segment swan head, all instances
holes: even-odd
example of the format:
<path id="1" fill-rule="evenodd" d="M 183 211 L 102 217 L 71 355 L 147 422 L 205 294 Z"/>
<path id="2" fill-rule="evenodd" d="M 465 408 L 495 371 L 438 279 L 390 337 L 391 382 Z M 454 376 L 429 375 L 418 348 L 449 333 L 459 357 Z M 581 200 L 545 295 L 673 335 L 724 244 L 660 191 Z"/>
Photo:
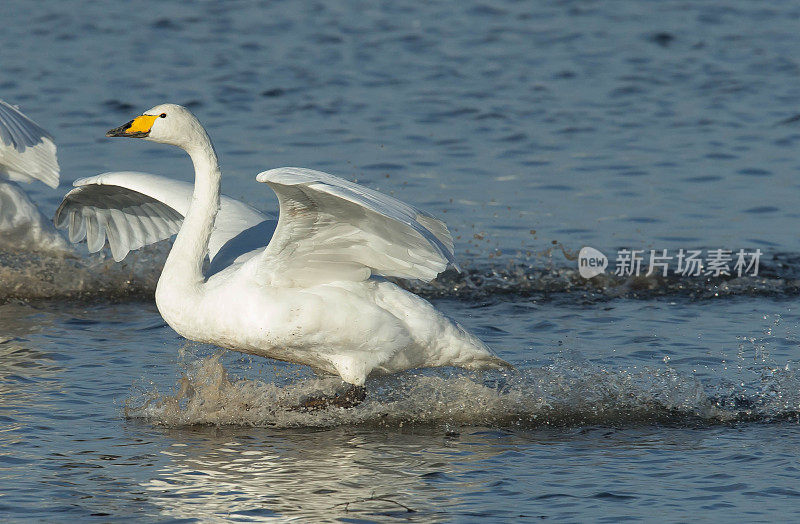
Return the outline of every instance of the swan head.
<path id="1" fill-rule="evenodd" d="M 117 137 L 142 138 L 146 140 L 177 146 L 187 150 L 199 140 L 207 139 L 207 134 L 198 120 L 187 108 L 174 104 L 160 104 L 146 111 L 141 115 L 123 125 L 108 131 L 105 136 Z"/>

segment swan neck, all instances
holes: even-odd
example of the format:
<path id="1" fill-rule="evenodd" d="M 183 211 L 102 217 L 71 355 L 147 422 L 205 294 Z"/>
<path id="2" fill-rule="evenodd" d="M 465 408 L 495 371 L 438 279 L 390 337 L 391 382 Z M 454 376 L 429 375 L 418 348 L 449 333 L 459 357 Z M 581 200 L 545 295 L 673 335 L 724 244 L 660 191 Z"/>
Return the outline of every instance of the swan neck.
<path id="1" fill-rule="evenodd" d="M 214 147 L 208 135 L 203 131 L 201 136 L 191 143 L 187 144 L 184 149 L 190 157 L 193 163 L 195 171 L 195 189 L 205 181 L 216 183 L 218 188 L 219 182 L 220 172 L 217 155 Z"/>
<path id="2" fill-rule="evenodd" d="M 204 281 L 202 270 L 215 220 L 220 204 L 220 183 L 221 175 L 216 153 L 208 136 L 203 132 L 199 139 L 184 148 L 191 158 L 195 172 L 195 183 L 192 199 L 182 225 L 167 259 L 162 277 L 176 284 L 199 285 Z"/>

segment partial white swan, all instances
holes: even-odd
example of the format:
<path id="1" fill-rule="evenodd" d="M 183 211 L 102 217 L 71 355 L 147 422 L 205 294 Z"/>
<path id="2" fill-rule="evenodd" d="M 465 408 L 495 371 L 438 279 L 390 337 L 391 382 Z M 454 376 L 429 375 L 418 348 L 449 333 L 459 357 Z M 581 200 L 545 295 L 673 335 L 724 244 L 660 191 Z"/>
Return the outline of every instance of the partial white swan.
<path id="1" fill-rule="evenodd" d="M 12 105 L 0 100 L 0 247 L 17 250 L 54 250 L 61 251 L 67 249 L 66 241 L 54 230 L 51 222 L 40 213 L 38 209 L 17 183 L 38 180 L 53 188 L 57 187 L 59 180 L 59 168 L 56 156 L 56 147 L 50 135 Z"/>
<path id="2" fill-rule="evenodd" d="M 188 153 L 195 167 L 195 186 L 157 176 L 140 173 L 109 173 L 77 181 L 56 212 L 56 226 L 69 229 L 69 239 L 74 242 L 87 238 L 90 251 L 102 250 L 106 237 L 115 259 L 122 260 L 128 251 L 177 234 L 156 288 L 156 304 L 165 321 L 183 337 L 251 354 L 304 364 L 339 377 L 360 388 L 371 373 L 391 373 L 413 368 L 451 365 L 473 369 L 506 367 L 482 342 L 439 312 L 427 301 L 385 280 L 380 275 L 429 281 L 453 262 L 453 241 L 445 225 L 435 218 L 393 198 L 325 173 L 299 168 L 280 168 L 259 173 L 255 180 L 268 184 L 278 196 L 280 212 L 278 221 L 238 201 L 220 195 L 220 170 L 213 144 L 197 119 L 184 107 L 166 103 L 153 108 L 124 125 L 108 132 L 107 136 L 136 137 L 180 147 Z M 203 268 L 207 255 L 211 261 L 204 275 Z"/>

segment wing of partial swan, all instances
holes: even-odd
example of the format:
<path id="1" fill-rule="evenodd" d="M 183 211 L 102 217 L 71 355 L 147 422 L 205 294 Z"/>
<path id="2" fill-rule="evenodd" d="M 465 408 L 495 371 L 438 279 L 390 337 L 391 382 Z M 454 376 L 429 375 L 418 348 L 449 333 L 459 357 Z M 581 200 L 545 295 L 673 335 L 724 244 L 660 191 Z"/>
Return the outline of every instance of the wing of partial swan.
<path id="1" fill-rule="evenodd" d="M 135 172 L 110 172 L 74 181 L 75 188 L 66 195 L 56 212 L 55 223 L 58 228 L 67 229 L 70 242 L 78 242 L 86 238 L 90 253 L 103 249 L 107 239 L 115 261 L 122 261 L 130 251 L 169 238 L 178 232 L 191 202 L 193 191 L 193 184 L 151 174 Z M 209 256 L 211 260 L 227 245 L 244 232 L 270 220 L 268 216 L 243 203 L 223 195 L 209 243 Z M 266 244 L 265 239 L 259 245 L 247 246 L 254 249 Z"/>
<path id="2" fill-rule="evenodd" d="M 59 182 L 59 167 L 56 155 L 56 147 L 50 135 L 43 129 L 13 106 L 0 99 L 0 176 L 4 174 L 10 179 L 17 182 L 30 182 L 34 180 L 39 180 L 51 187 L 56 188 Z"/>
<path id="3" fill-rule="evenodd" d="M 277 227 L 271 241 L 259 260 L 259 272 L 274 285 L 307 285 L 311 283 L 338 280 L 363 280 L 378 275 L 431 281 L 450 264 L 455 266 L 452 237 L 443 222 L 396 199 L 326 173 L 303 168 L 285 167 L 263 172 L 256 176 L 258 181 L 268 184 L 278 196 L 280 209 Z"/>

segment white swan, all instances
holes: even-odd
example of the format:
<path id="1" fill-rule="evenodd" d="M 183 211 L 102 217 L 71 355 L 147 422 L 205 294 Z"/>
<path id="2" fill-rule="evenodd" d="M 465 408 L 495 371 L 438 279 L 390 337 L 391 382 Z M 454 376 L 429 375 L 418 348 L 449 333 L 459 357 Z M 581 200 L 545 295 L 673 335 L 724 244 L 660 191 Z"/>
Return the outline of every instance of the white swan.
<path id="1" fill-rule="evenodd" d="M 339 375 L 345 382 L 357 386 L 354 400 L 363 399 L 363 386 L 370 373 L 391 373 L 412 368 L 451 365 L 473 369 L 507 367 L 480 341 L 426 301 L 377 276 L 431 280 L 453 262 L 453 241 L 444 223 L 393 198 L 322 172 L 298 168 L 280 168 L 259 173 L 255 180 L 268 184 L 279 197 L 280 213 L 278 221 L 238 201 L 220 195 L 220 170 L 213 144 L 197 119 L 184 107 L 167 103 L 153 108 L 124 125 L 108 132 L 106 136 L 137 137 L 180 147 L 188 153 L 195 167 L 195 186 L 144 173 L 109 173 L 77 181 L 56 212 L 56 226 L 69 229 L 69 239 L 74 242 L 87 238 L 91 252 L 103 248 L 106 236 L 115 259 L 120 260 L 132 249 L 177 234 L 156 288 L 156 304 L 165 321 L 183 337 L 251 354 L 308 365 L 317 370 Z M 211 262 L 203 273 L 206 255 Z"/>
<path id="2" fill-rule="evenodd" d="M 68 248 L 64 240 L 54 229 L 51 222 L 41 214 L 36 206 L 17 183 L 38 180 L 54 188 L 59 184 L 59 168 L 56 156 L 56 147 L 50 135 L 12 105 L 0 100 L 0 245 L 6 248 L 17 250 L 49 250 L 62 251 Z"/>

